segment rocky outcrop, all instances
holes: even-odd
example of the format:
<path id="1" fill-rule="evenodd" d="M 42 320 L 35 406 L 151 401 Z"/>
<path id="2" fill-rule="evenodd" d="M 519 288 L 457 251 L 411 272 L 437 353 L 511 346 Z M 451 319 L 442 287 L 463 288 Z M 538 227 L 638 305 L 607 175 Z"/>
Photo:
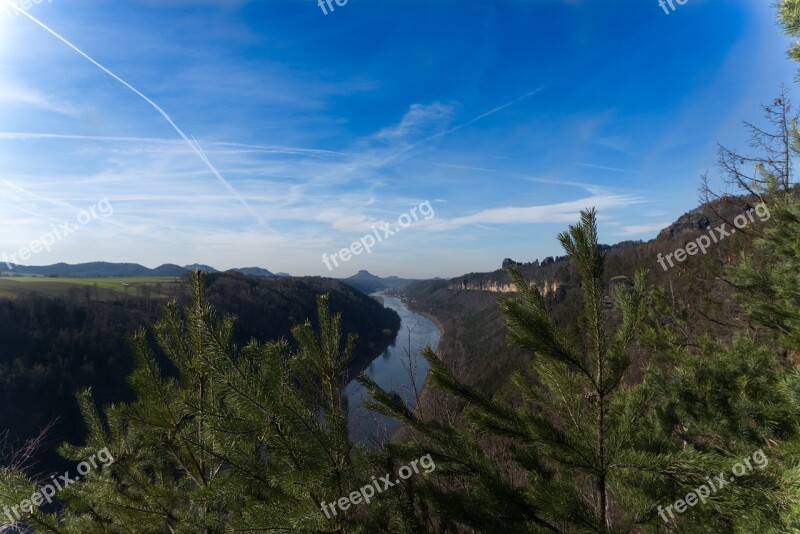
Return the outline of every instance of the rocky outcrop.
<path id="1" fill-rule="evenodd" d="M 711 220 L 703 213 L 701 209 L 697 209 L 683 215 L 675 222 L 660 232 L 657 239 L 673 239 L 687 232 L 699 230 L 704 230 L 711 225 Z"/>
<path id="2" fill-rule="evenodd" d="M 457 291 L 484 291 L 500 293 L 516 293 L 517 289 L 515 284 L 511 282 L 507 282 L 503 283 L 495 281 L 488 281 L 481 278 L 470 279 L 460 278 L 451 281 L 449 289 Z M 567 290 L 574 285 L 570 284 L 562 284 L 555 281 L 549 281 L 535 284 L 540 293 L 546 296 L 553 296 L 556 302 L 561 302 L 566 296 Z"/>
<path id="3" fill-rule="evenodd" d="M 617 276 L 610 279 L 609 282 L 606 294 L 603 300 L 604 308 L 608 310 L 612 309 L 614 304 L 613 293 L 615 287 L 620 286 L 624 287 L 626 291 L 630 292 L 634 286 L 634 282 L 629 278 L 625 276 Z"/>
<path id="4" fill-rule="evenodd" d="M 532 262 L 526 262 L 528 263 L 514 261 L 513 259 L 509 258 L 505 258 L 502 263 L 502 269 L 507 270 L 514 266 L 521 267 L 527 267 L 536 268 L 540 266 L 539 260 L 535 260 Z"/>
<path id="5" fill-rule="evenodd" d="M 659 233 L 657 239 L 661 240 L 668 239 L 683 238 L 705 231 L 709 226 L 716 227 L 726 219 L 730 222 L 737 215 L 753 208 L 753 204 L 758 203 L 759 199 L 752 197 L 724 197 L 709 204 L 705 204 L 686 213 L 680 217 L 672 224 Z"/>
<path id="6" fill-rule="evenodd" d="M 451 290 L 476 291 L 484 291 L 504 293 L 511 293 L 516 291 L 515 284 L 508 282 L 503 283 L 495 281 L 486 280 L 482 278 L 469 279 L 465 278 L 460 278 L 458 279 L 451 280 L 450 287 Z"/>

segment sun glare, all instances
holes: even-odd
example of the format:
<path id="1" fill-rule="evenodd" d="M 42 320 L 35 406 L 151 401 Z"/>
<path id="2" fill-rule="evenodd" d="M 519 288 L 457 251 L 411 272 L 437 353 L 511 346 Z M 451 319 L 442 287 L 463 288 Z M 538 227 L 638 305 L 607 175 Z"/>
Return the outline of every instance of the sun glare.
<path id="1" fill-rule="evenodd" d="M 9 23 L 12 16 L 9 10 L 12 9 L 4 2 L 7 0 L 0 0 L 0 57 L 4 56 L 7 52 L 9 46 L 7 46 L 9 34 L 11 27 Z"/>
<path id="2" fill-rule="evenodd" d="M 12 44 L 12 36 L 14 32 L 14 26 L 20 22 L 21 16 L 15 16 L 15 10 L 7 0 L 0 0 L 0 58 L 6 58 L 14 52 Z"/>

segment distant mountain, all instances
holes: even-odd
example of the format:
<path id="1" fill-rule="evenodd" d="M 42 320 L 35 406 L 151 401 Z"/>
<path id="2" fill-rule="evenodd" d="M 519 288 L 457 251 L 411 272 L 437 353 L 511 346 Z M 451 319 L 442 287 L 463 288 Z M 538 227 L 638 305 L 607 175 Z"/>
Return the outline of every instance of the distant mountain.
<path id="1" fill-rule="evenodd" d="M 364 293 L 368 294 L 383 290 L 390 289 L 400 290 L 411 284 L 419 280 L 404 279 L 394 276 L 382 278 L 372 274 L 365 270 L 361 270 L 356 274 L 341 281 Z"/>
<path id="2" fill-rule="evenodd" d="M 141 276 L 168 277 L 177 277 L 182 275 L 187 272 L 186 268 L 173 264 L 164 264 L 154 269 L 150 269 L 144 268 L 150 273 Z"/>
<path id="3" fill-rule="evenodd" d="M 139 264 L 127 263 L 94 262 L 71 265 L 63 263 L 45 266 L 29 266 L 14 264 L 8 265 L 0 261 L 0 274 L 53 277 L 179 277 L 198 269 L 207 273 L 219 273 L 220 271 L 208 265 L 196 264 L 181 266 L 173 264 L 165 264 L 152 269 Z M 231 271 L 259 277 L 274 278 L 278 276 L 265 269 L 256 267 L 230 269 Z"/>
<path id="4" fill-rule="evenodd" d="M 189 271 L 194 271 L 198 269 L 203 272 L 210 273 L 216 273 L 220 271 L 212 267 L 207 265 L 199 264 L 196 263 L 194 264 L 184 266 L 185 269 Z"/>
<path id="5" fill-rule="evenodd" d="M 237 268 L 231 269 L 227 272 L 237 272 L 242 274 L 260 277 L 271 278 L 275 278 L 278 276 L 267 270 L 262 268 L 256 267 L 249 267 L 247 268 Z"/>
<path id="6" fill-rule="evenodd" d="M 290 278 L 293 276 L 290 274 L 282 272 L 277 272 L 279 273 L 275 273 L 275 276 L 282 278 Z"/>
<path id="7" fill-rule="evenodd" d="M 0 271 L 20 275 L 74 277 L 149 277 L 153 276 L 166 277 L 181 276 L 189 272 L 184 268 L 176 265 L 166 264 L 154 269 L 150 269 L 139 264 L 125 263 L 93 262 L 74 265 L 63 263 L 45 266 L 12 265 L 10 270 L 6 264 L 0 264 Z"/>

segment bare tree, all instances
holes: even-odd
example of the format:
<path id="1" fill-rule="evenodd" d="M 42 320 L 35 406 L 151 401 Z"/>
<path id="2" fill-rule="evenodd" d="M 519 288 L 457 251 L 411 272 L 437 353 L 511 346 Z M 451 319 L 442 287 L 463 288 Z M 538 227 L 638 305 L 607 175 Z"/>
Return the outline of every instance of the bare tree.
<path id="1" fill-rule="evenodd" d="M 785 191 L 790 191 L 793 187 L 792 178 L 793 164 L 799 149 L 798 114 L 793 111 L 786 87 L 782 86 L 778 97 L 769 105 L 762 105 L 768 130 L 749 122 L 743 123 L 751 136 L 750 146 L 757 152 L 753 155 L 746 155 L 737 150 L 718 145 L 718 164 L 724 183 L 736 192 L 743 192 L 760 198 L 770 181 L 774 181 Z M 707 175 L 704 175 L 701 191 L 704 202 L 722 198 L 709 187 Z"/>
<path id="2" fill-rule="evenodd" d="M 40 430 L 39 434 L 33 438 L 21 442 L 12 440 L 8 430 L 0 432 L 0 470 L 7 472 L 30 471 L 35 465 L 35 455 L 42 450 L 44 441 L 56 423 L 55 419 Z"/>
<path id="3" fill-rule="evenodd" d="M 800 115 L 794 111 L 785 86 L 781 86 L 780 92 L 770 105 L 762 105 L 766 124 L 764 128 L 749 122 L 744 122 L 745 127 L 750 133 L 750 147 L 754 150 L 754 154 L 744 154 L 738 150 L 719 145 L 718 150 L 718 171 L 727 190 L 719 194 L 711 188 L 709 176 L 706 172 L 701 178 L 700 199 L 716 217 L 730 225 L 734 225 L 717 201 L 740 203 L 743 209 L 749 208 L 749 202 L 754 198 L 764 202 L 765 193 L 771 184 L 776 184 L 782 192 L 790 192 L 798 186 L 792 179 L 795 158 L 800 154 L 800 131 L 798 131 L 798 119 Z M 746 199 L 740 199 L 738 195 L 746 195 Z M 741 231 L 754 231 L 746 228 Z"/>

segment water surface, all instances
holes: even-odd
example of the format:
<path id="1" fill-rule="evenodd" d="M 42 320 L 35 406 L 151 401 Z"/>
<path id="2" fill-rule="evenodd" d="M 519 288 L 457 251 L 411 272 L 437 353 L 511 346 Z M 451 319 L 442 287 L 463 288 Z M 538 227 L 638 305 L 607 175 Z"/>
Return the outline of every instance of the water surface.
<path id="1" fill-rule="evenodd" d="M 407 307 L 399 298 L 382 293 L 372 295 L 382 297 L 385 307 L 395 310 L 401 318 L 401 325 L 395 342 L 371 363 L 365 373 L 387 391 L 397 391 L 412 407 L 416 405 L 417 397 L 421 393 L 428 371 L 428 363 L 420 354 L 427 345 L 436 350 L 441 335 L 436 325 L 425 317 L 411 311 Z M 353 381 L 345 387 L 345 394 L 349 400 L 350 408 L 350 425 L 352 438 L 359 442 L 383 443 L 401 426 L 397 420 L 366 410 L 363 402 L 370 397 L 359 383 Z"/>

